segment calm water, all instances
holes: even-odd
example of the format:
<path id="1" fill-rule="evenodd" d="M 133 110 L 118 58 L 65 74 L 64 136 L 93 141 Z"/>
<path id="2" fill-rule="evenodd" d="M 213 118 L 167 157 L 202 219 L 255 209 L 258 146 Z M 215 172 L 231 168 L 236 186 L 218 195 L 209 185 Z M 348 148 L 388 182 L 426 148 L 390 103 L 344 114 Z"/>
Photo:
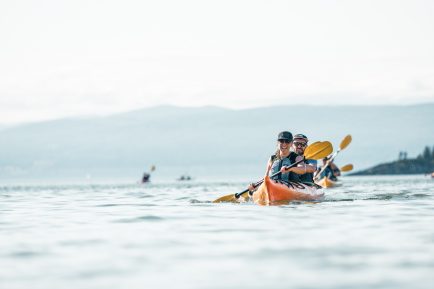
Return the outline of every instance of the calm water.
<path id="1" fill-rule="evenodd" d="M 135 184 L 63 185 L 0 185 L 0 289 L 93 288 L 350 288 L 434 288 L 434 180 L 420 176 L 406 177 L 381 177 L 343 178 L 343 186 L 327 191 L 326 199 L 319 203 L 292 203 L 284 206 L 262 207 L 251 204 L 215 204 L 208 202 L 226 194 L 243 190 L 245 183 L 164 183 L 141 186 Z"/>

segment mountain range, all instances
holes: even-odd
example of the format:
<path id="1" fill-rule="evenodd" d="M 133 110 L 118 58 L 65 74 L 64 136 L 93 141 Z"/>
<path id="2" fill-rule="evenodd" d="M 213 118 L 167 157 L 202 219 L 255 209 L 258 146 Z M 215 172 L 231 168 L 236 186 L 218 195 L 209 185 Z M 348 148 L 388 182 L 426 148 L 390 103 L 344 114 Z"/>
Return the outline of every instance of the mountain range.
<path id="1" fill-rule="evenodd" d="M 137 178 L 153 164 L 157 167 L 155 178 L 174 179 L 185 172 L 197 177 L 225 178 L 236 177 L 253 179 L 262 176 L 268 158 L 275 151 L 277 134 L 283 130 L 306 134 L 311 141 L 330 140 L 338 150 L 340 141 L 348 134 L 352 135 L 352 143 L 336 157 L 336 164 L 353 163 L 357 171 L 379 163 L 396 160 L 400 151 L 406 151 L 409 156 L 418 154 L 424 146 L 434 144 L 434 103 L 417 105 L 401 106 L 279 106 L 237 110 L 215 107 L 188 107 L 160 106 L 102 117 L 72 118 L 4 127 L 0 131 L 0 179 L 16 178 L 67 177 L 97 176 L 102 177 L 133 177 Z"/>

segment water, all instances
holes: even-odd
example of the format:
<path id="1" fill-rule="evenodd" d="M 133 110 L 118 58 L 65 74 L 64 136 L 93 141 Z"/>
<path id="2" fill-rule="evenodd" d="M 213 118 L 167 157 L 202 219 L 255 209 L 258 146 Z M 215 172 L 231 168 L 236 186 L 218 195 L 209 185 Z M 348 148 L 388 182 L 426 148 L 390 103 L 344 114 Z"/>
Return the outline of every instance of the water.
<path id="1" fill-rule="evenodd" d="M 253 204 L 214 204 L 209 201 L 226 194 L 243 190 L 246 183 L 233 182 L 191 183 L 161 183 L 142 186 L 136 184 L 12 185 L 0 185 L 0 289 L 93 288 L 339 288 L 432 288 L 434 281 L 434 180 L 420 176 L 398 177 L 345 177 L 341 187 L 328 190 L 324 201 L 317 203 L 294 202 L 283 206 L 260 207 Z"/>

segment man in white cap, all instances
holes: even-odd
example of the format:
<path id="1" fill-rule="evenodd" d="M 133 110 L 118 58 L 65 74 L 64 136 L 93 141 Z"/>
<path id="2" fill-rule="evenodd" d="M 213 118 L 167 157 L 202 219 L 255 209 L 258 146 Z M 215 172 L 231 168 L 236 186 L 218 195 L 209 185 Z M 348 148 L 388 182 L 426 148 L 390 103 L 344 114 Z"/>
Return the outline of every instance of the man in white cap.
<path id="1" fill-rule="evenodd" d="M 299 176 L 301 182 L 309 184 L 313 184 L 314 182 L 313 178 L 315 173 L 317 169 L 317 161 L 312 159 L 305 159 L 303 166 L 304 164 L 305 173 L 300 175 Z M 298 154 L 297 155 L 301 156 L 303 155 L 308 143 L 308 137 L 303 134 L 296 134 L 293 138 L 293 142 L 291 148 L 291 150 Z"/>

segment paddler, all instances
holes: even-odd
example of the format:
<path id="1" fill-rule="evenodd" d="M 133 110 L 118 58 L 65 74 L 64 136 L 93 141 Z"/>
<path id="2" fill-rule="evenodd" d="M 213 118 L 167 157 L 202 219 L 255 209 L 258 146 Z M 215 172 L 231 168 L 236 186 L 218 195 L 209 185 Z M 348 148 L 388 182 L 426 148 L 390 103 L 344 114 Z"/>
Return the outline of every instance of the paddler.
<path id="1" fill-rule="evenodd" d="M 319 175 L 318 179 L 322 179 L 322 178 L 326 177 L 333 181 L 337 181 L 337 176 L 340 176 L 340 171 L 335 164 L 326 157 L 322 160 L 323 163 L 321 167 L 319 168 L 318 169 L 317 173 L 318 173 L 323 169 L 321 168 L 326 167 L 321 173 L 321 175 Z M 335 173 L 336 171 L 336 175 Z"/>
<path id="2" fill-rule="evenodd" d="M 337 165 L 332 161 L 334 160 L 331 160 L 329 166 L 331 167 L 333 174 L 333 176 L 337 179 L 336 177 L 341 176 L 341 172 Z"/>
<path id="3" fill-rule="evenodd" d="M 282 173 L 273 177 L 274 180 L 278 180 L 285 183 L 294 182 L 301 182 L 300 175 L 305 174 L 306 170 L 305 168 L 305 164 L 301 163 L 300 166 L 295 167 L 287 168 L 286 167 L 294 163 L 303 159 L 303 157 L 294 152 L 290 151 L 293 141 L 293 137 L 291 132 L 287 131 L 283 131 L 278 134 L 277 143 L 277 151 L 270 158 L 267 164 L 266 172 L 270 177 L 280 171 Z M 255 188 L 252 183 L 249 186 L 249 191 L 253 191 Z"/>
<path id="4" fill-rule="evenodd" d="M 314 184 L 314 173 L 316 172 L 317 168 L 317 161 L 312 159 L 307 159 L 303 161 L 305 162 L 299 166 L 304 169 L 304 173 L 299 175 L 299 178 L 302 183 L 310 184 Z M 308 139 L 306 135 L 302 134 L 297 134 L 293 136 L 293 141 L 291 149 L 293 151 L 299 156 L 303 156 L 303 155 L 308 143 Z"/>
<path id="5" fill-rule="evenodd" d="M 148 172 L 144 172 L 143 177 L 142 175 L 141 183 L 146 183 L 150 182 L 150 178 L 151 176 L 150 172 L 153 172 L 155 169 L 155 165 L 152 165 L 150 169 L 150 170 L 149 174 Z"/>

